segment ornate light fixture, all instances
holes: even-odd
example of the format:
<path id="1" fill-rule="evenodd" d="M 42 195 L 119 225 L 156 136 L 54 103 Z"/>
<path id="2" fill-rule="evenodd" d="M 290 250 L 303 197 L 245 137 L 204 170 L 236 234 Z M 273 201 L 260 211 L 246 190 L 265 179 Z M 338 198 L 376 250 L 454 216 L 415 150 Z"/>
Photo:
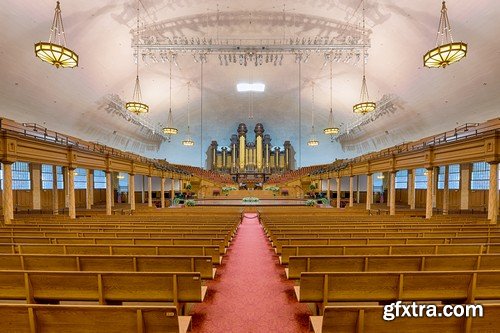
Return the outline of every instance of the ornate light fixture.
<path id="1" fill-rule="evenodd" d="M 339 133 L 339 128 L 338 128 L 334 126 L 333 111 L 333 83 L 332 85 L 333 79 L 333 63 L 334 62 L 330 61 L 330 111 L 329 116 L 328 127 L 323 130 L 325 135 L 330 135 L 333 140 L 333 135 L 335 135 Z"/>
<path id="2" fill-rule="evenodd" d="M 174 127 L 173 123 L 172 108 L 172 59 L 170 59 L 169 64 L 169 99 L 170 97 L 169 104 L 170 102 L 168 117 L 167 122 L 167 126 L 163 129 L 163 133 L 167 135 L 168 140 L 170 140 L 172 135 L 174 135 L 178 134 L 178 129 Z"/>
<path id="3" fill-rule="evenodd" d="M 70 49 L 66 47 L 66 41 L 59 0 L 57 2 L 54 17 L 48 42 L 39 42 L 34 45 L 35 55 L 42 60 L 53 65 L 57 68 L 61 67 L 64 68 L 72 68 L 78 66 L 78 55 Z M 53 43 L 52 41 L 57 41 L 57 43 Z"/>
<path id="4" fill-rule="evenodd" d="M 457 62 L 467 55 L 467 44 L 463 42 L 454 42 L 451 32 L 451 28 L 448 17 L 445 1 L 443 1 L 442 4 L 441 15 L 436 40 L 436 47 L 429 51 L 423 56 L 424 66 L 430 68 L 437 68 L 442 67 L 444 68 L 450 64 Z"/>
<path id="5" fill-rule="evenodd" d="M 188 82 L 187 101 L 187 133 L 186 137 L 182 142 L 183 145 L 186 146 L 191 147 L 195 145 L 194 141 L 191 137 L 190 132 L 190 107 L 189 109 L 190 103 L 190 82 Z"/>
<path id="6" fill-rule="evenodd" d="M 374 111 L 376 108 L 376 103 L 369 101 L 369 97 L 368 90 L 366 82 L 365 69 L 366 65 L 365 44 L 365 39 L 366 32 L 365 27 L 365 1 L 363 0 L 362 3 L 362 12 L 363 16 L 362 21 L 362 28 L 363 48 L 362 55 L 363 71 L 363 75 L 361 91 L 360 96 L 360 103 L 353 105 L 353 112 L 359 114 L 365 114 Z"/>
<path id="7" fill-rule="evenodd" d="M 311 135 L 309 141 L 307 142 L 308 146 L 313 147 L 317 146 L 319 145 L 319 141 L 317 140 L 315 135 L 314 120 L 315 97 L 315 85 L 313 81 L 312 84 L 312 101 L 311 120 Z"/>
<path id="8" fill-rule="evenodd" d="M 142 96 L 139 78 L 139 47 L 137 47 L 136 52 L 136 79 L 133 96 L 133 101 L 126 103 L 125 107 L 129 111 L 138 115 L 143 114 L 149 112 L 149 105 L 142 103 Z M 136 21 L 137 25 L 137 38 L 139 38 L 139 2 L 138 0 L 137 11 L 137 17 Z"/>

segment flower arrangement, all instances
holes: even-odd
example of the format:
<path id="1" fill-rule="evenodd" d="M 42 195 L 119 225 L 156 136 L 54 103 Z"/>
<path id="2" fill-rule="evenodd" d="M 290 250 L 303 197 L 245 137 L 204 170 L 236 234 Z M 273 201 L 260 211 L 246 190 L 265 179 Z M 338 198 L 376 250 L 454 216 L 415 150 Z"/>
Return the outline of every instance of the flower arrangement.
<path id="1" fill-rule="evenodd" d="M 186 200 L 185 202 L 185 206 L 189 206 L 191 207 L 196 205 L 196 204 L 195 200 L 193 200 L 189 199 L 191 200 Z"/>
<path id="2" fill-rule="evenodd" d="M 242 200 L 242 202 L 247 203 L 256 203 L 260 202 L 260 199 L 256 197 L 244 197 Z"/>
<path id="3" fill-rule="evenodd" d="M 192 189 L 192 186 L 189 182 L 187 185 L 186 183 L 185 189 L 189 191 Z"/>
<path id="4" fill-rule="evenodd" d="M 268 190 L 273 192 L 277 192 L 281 189 L 277 186 L 271 186 L 267 187 L 263 190 Z"/>
<path id="5" fill-rule="evenodd" d="M 316 189 L 316 185 L 313 183 L 312 182 L 309 186 L 309 188 L 312 192 L 313 191 Z"/>
<path id="6" fill-rule="evenodd" d="M 316 204 L 316 200 L 310 199 L 306 201 L 305 204 L 307 206 L 315 206 Z"/>
<path id="7" fill-rule="evenodd" d="M 329 205 L 330 203 L 328 199 L 326 198 L 321 198 L 321 201 L 323 205 Z"/>
<path id="8" fill-rule="evenodd" d="M 222 193 L 226 195 L 227 197 L 230 191 L 234 191 L 238 189 L 237 188 L 233 186 L 226 186 L 222 187 Z"/>

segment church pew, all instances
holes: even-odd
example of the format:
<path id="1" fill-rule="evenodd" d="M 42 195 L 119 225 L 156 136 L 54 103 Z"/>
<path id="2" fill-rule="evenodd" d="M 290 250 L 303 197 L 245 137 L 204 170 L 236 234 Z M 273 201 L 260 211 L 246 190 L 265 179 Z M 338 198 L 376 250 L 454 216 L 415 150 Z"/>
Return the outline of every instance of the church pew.
<path id="1" fill-rule="evenodd" d="M 219 246 L 215 245 L 159 245 L 155 246 L 141 245 L 72 245 L 50 244 L 30 244 L 0 243 L 0 253 L 23 254 L 63 254 L 86 255 L 146 255 L 150 256 L 163 255 L 192 255 L 211 256 L 213 264 L 220 264 L 222 259 Z"/>
<path id="2" fill-rule="evenodd" d="M 489 300 L 500 300 L 500 271 L 442 271 L 438 272 L 346 272 L 342 273 L 322 272 L 302 272 L 300 279 L 300 286 L 295 286 L 296 295 L 300 302 L 320 303 L 324 306 L 331 302 L 371 302 L 416 301 L 430 301 L 463 302 L 470 303 L 474 301 Z"/>
<path id="3" fill-rule="evenodd" d="M 398 271 L 438 271 L 491 270 L 500 270 L 500 254 L 473 254 L 471 255 L 461 254 L 455 255 L 399 255 L 385 256 L 379 255 L 365 256 L 290 256 L 288 265 L 285 269 L 288 279 L 300 279 L 301 272 L 376 272 L 387 271 L 391 272 Z"/>
<path id="4" fill-rule="evenodd" d="M 200 272 L 202 279 L 213 279 L 215 271 L 213 267 L 212 258 L 208 256 L 120 256 L 98 255 L 65 255 L 21 254 L 0 254 L 0 270 L 29 270 L 52 271 L 94 271 L 129 272 Z"/>
<path id="5" fill-rule="evenodd" d="M 480 236 L 462 237 L 423 237 L 399 238 L 395 237 L 379 238 L 326 238 L 322 239 L 316 238 L 296 238 L 278 239 L 274 245 L 277 254 L 282 254 L 282 248 L 286 245 L 346 245 L 401 245 L 424 244 L 475 244 L 500 243 L 500 237 L 484 237 Z"/>
<path id="6" fill-rule="evenodd" d="M 398 317 L 391 321 L 387 321 L 383 320 L 384 310 L 383 306 L 329 306 L 325 307 L 324 316 L 311 316 L 310 321 L 314 333 L 361 333 L 365 332 L 374 333 L 401 332 L 409 333 L 432 332 L 453 333 L 492 332 L 498 332 L 498 318 L 500 318 L 500 304 L 483 304 L 483 317 L 476 316 L 462 317 L 433 317 L 425 316 L 421 318 L 411 317 Z M 442 313 L 443 305 L 437 305 L 437 313 Z M 475 314 L 479 314 L 478 310 Z"/>
<path id="7" fill-rule="evenodd" d="M 154 333 L 158 332 L 173 333 L 186 333 L 191 323 L 191 316 L 179 316 L 175 307 L 171 306 L 132 306 L 52 305 L 24 304 L 0 304 L 0 316 L 2 320 L 2 333 L 39 333 L 43 332 L 100 333 Z"/>
<path id="8" fill-rule="evenodd" d="M 400 245 L 318 245 L 284 245 L 282 249 L 282 254 L 279 258 L 281 264 L 288 264 L 290 256 L 313 255 L 396 255 L 425 254 L 429 255 L 436 254 L 467 254 L 500 253 L 500 244 L 494 243 L 492 244 L 422 244 Z"/>
<path id="9" fill-rule="evenodd" d="M 0 271 L 0 300 L 22 300 L 28 303 L 71 301 L 94 301 L 100 304 L 128 302 L 170 302 L 177 306 L 187 303 L 202 302 L 206 292 L 206 287 L 202 287 L 200 273 L 194 272 L 187 273 L 151 272 L 70 272 L 56 271 L 52 272 L 46 271 Z"/>

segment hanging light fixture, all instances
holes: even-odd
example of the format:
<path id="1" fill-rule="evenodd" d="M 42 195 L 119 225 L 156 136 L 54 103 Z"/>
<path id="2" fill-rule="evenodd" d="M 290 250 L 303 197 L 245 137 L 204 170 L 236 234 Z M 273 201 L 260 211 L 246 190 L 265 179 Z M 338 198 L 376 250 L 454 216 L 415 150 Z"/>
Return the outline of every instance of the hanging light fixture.
<path id="1" fill-rule="evenodd" d="M 189 110 L 190 102 L 190 82 L 188 82 L 187 101 L 187 133 L 186 137 L 182 142 L 183 145 L 186 146 L 190 147 L 194 146 L 195 143 L 191 137 L 190 130 L 190 108 Z"/>
<path id="2" fill-rule="evenodd" d="M 59 0 L 57 2 L 56 7 L 48 42 L 39 42 L 34 45 L 35 55 L 42 60 L 53 65 L 57 68 L 61 67 L 64 68 L 72 68 L 78 66 L 78 55 L 70 49 L 66 47 L 66 41 Z M 54 40 L 58 43 L 53 43 Z"/>
<path id="3" fill-rule="evenodd" d="M 319 141 L 317 140 L 315 135 L 314 120 L 315 97 L 315 93 L 314 95 L 315 89 L 315 85 L 313 81 L 312 84 L 312 101 L 311 120 L 311 135 L 309 140 L 307 144 L 311 147 L 314 147 L 319 145 Z"/>
<path id="4" fill-rule="evenodd" d="M 167 126 L 163 129 L 163 133 L 167 135 L 168 139 L 170 140 L 172 135 L 174 135 L 178 134 L 178 129 L 174 127 L 173 123 L 172 108 L 172 59 L 170 59 L 169 64 L 169 97 L 170 99 L 169 104 L 170 102 L 168 117 L 167 122 Z"/>
<path id="5" fill-rule="evenodd" d="M 136 79 L 132 101 L 125 104 L 127 110 L 138 115 L 143 114 L 149 112 L 149 105 L 142 103 L 142 96 L 139 78 L 139 46 L 137 46 L 136 51 Z M 136 33 L 136 37 L 138 41 L 139 38 L 139 0 L 137 6 Z"/>
<path id="6" fill-rule="evenodd" d="M 366 39 L 365 34 L 366 36 L 365 23 L 365 1 L 363 0 L 362 3 L 362 35 L 363 43 L 362 52 L 363 74 L 362 84 L 360 96 L 360 103 L 353 105 L 353 112 L 359 114 L 364 114 L 372 112 L 376 109 L 376 103 L 369 101 L 369 97 L 368 90 L 366 82 L 365 70 L 366 64 L 366 56 L 365 51 Z"/>
<path id="7" fill-rule="evenodd" d="M 451 28 L 448 17 L 445 1 L 443 1 L 442 4 L 441 15 L 436 40 L 436 47 L 429 51 L 423 56 L 424 66 L 430 68 L 434 68 L 445 67 L 462 59 L 467 53 L 467 44 L 463 42 L 454 42 L 451 32 Z"/>
<path id="8" fill-rule="evenodd" d="M 333 135 L 335 135 L 339 133 L 339 128 L 338 128 L 334 126 L 333 111 L 333 83 L 332 85 L 333 79 L 333 63 L 331 59 L 330 62 L 330 111 L 329 116 L 328 127 L 323 130 L 325 135 L 330 135 L 332 140 L 333 139 Z"/>

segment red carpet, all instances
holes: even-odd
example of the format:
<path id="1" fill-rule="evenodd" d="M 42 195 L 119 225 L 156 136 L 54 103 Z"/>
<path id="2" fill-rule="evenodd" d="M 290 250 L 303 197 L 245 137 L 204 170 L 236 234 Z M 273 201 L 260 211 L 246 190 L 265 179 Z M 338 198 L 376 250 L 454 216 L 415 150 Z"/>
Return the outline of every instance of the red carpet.
<path id="1" fill-rule="evenodd" d="M 204 302 L 195 306 L 192 312 L 193 318 L 193 332 L 214 333 L 250 333 L 281 332 L 285 333 L 308 332 L 308 321 L 309 313 L 306 305 L 297 302 L 293 288 L 293 282 L 287 280 L 283 268 L 279 263 L 278 259 L 257 219 L 254 214 L 246 214 L 236 236 L 221 265 L 218 269 L 216 279 L 208 283 L 208 292 Z"/>

